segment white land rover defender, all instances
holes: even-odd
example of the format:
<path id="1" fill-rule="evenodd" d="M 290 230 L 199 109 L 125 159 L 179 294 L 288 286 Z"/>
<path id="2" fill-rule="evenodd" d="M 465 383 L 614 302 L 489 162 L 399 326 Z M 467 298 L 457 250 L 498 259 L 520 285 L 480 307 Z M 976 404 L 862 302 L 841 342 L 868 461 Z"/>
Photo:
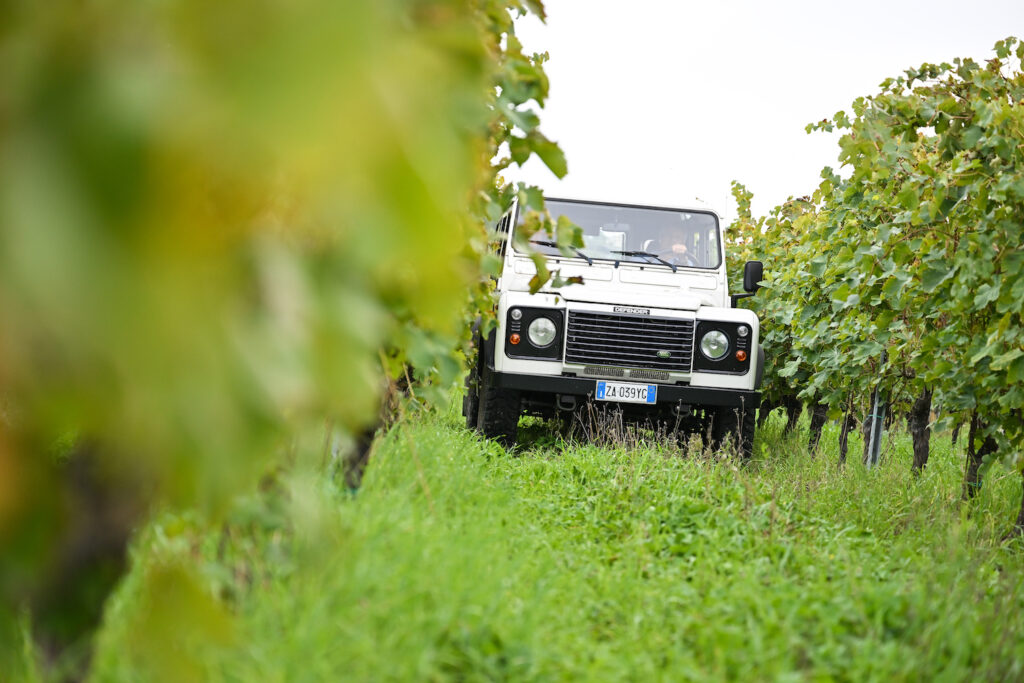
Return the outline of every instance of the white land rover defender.
<path id="1" fill-rule="evenodd" d="M 714 212 L 548 198 L 545 203 L 554 220 L 563 214 L 583 229 L 584 246 L 567 257 L 541 233 L 530 240 L 563 278 L 581 276 L 583 283 L 531 294 L 529 282 L 537 271 L 528 254 L 514 249 L 512 236 L 522 217 L 515 203 L 494 228 L 502 269 L 497 285 L 497 328 L 484 338 L 477 332 L 476 359 L 467 378 L 463 410 L 468 426 L 508 445 L 514 444 L 521 415 L 549 416 L 583 410 L 589 402 L 616 406 L 627 419 L 708 435 L 715 447 L 731 440 L 740 454 L 750 457 L 765 353 L 759 344 L 759 321 L 752 311 L 733 307 L 737 299 L 753 295 L 762 279 L 762 263 L 749 261 L 744 268 L 744 294 L 729 295 L 720 219 Z"/>

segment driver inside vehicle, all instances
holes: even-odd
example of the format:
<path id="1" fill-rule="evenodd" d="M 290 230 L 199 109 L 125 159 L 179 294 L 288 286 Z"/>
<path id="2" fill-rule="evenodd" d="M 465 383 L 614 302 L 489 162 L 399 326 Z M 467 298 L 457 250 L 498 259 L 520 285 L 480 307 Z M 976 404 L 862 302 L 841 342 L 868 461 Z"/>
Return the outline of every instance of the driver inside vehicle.
<path id="1" fill-rule="evenodd" d="M 688 232 L 676 226 L 666 225 L 659 230 L 655 239 L 649 242 L 645 250 L 656 255 L 674 265 L 688 267 L 695 267 L 699 265 L 696 259 L 689 251 L 687 244 Z"/>

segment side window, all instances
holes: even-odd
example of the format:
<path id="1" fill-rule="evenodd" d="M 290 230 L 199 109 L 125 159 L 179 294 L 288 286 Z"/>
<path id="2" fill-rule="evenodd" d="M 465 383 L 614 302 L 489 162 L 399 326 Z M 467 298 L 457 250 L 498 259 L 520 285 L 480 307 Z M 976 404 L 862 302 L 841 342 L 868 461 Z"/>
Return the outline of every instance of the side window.
<path id="1" fill-rule="evenodd" d="M 511 212 L 505 214 L 500 223 L 499 234 L 499 238 L 500 240 L 498 253 L 499 257 L 504 258 L 508 243 L 511 219 Z"/>
<path id="2" fill-rule="evenodd" d="M 719 264 L 721 250 L 719 244 L 718 230 L 714 227 L 707 231 L 706 250 L 704 254 L 703 262 L 705 266 L 710 266 L 713 264 Z"/>
<path id="3" fill-rule="evenodd" d="M 491 237 L 491 252 L 504 259 L 508 241 L 511 213 L 506 213 L 498 222 L 494 227 L 493 233 Z"/>

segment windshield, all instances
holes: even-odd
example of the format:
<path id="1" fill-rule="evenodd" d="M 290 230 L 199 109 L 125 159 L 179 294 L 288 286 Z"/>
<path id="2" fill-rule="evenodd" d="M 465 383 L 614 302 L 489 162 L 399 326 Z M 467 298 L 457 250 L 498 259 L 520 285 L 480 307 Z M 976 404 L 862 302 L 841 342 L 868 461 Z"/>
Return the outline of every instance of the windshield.
<path id="1" fill-rule="evenodd" d="M 622 206 L 553 199 L 546 199 L 546 205 L 554 221 L 564 215 L 582 228 L 584 245 L 579 251 L 587 258 L 610 260 L 676 267 L 715 269 L 722 263 L 717 218 L 711 213 Z M 552 237 L 543 232 L 533 237 L 535 248 L 540 252 L 551 256 L 560 255 L 558 249 L 550 244 Z"/>

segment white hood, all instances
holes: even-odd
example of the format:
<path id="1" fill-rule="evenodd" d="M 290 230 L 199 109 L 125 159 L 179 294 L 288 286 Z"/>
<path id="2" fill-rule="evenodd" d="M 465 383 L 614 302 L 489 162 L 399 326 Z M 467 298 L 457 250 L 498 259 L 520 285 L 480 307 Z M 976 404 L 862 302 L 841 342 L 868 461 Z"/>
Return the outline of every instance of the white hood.
<path id="1" fill-rule="evenodd" d="M 560 296 L 567 301 L 574 301 L 694 311 L 703 306 L 723 306 L 727 297 L 723 273 L 716 271 L 698 272 L 690 269 L 673 272 L 666 268 L 626 266 L 614 267 L 608 263 L 589 266 L 564 261 L 560 263 L 548 262 L 552 271 L 558 270 L 563 278 L 578 276 L 583 278 L 583 284 L 569 285 L 557 290 L 545 285 L 543 292 Z M 525 259 L 516 259 L 514 268 L 504 276 L 506 288 L 512 291 L 529 291 L 529 282 L 536 271 L 533 263 Z"/>
<path id="2" fill-rule="evenodd" d="M 644 292 L 641 298 L 635 292 L 593 291 L 581 286 L 570 286 L 555 293 L 570 303 L 574 301 L 604 304 L 609 304 L 693 311 L 697 311 L 702 306 L 711 306 L 715 304 L 709 298 L 701 297 L 685 291 L 677 290 L 669 293 L 657 292 Z"/>

